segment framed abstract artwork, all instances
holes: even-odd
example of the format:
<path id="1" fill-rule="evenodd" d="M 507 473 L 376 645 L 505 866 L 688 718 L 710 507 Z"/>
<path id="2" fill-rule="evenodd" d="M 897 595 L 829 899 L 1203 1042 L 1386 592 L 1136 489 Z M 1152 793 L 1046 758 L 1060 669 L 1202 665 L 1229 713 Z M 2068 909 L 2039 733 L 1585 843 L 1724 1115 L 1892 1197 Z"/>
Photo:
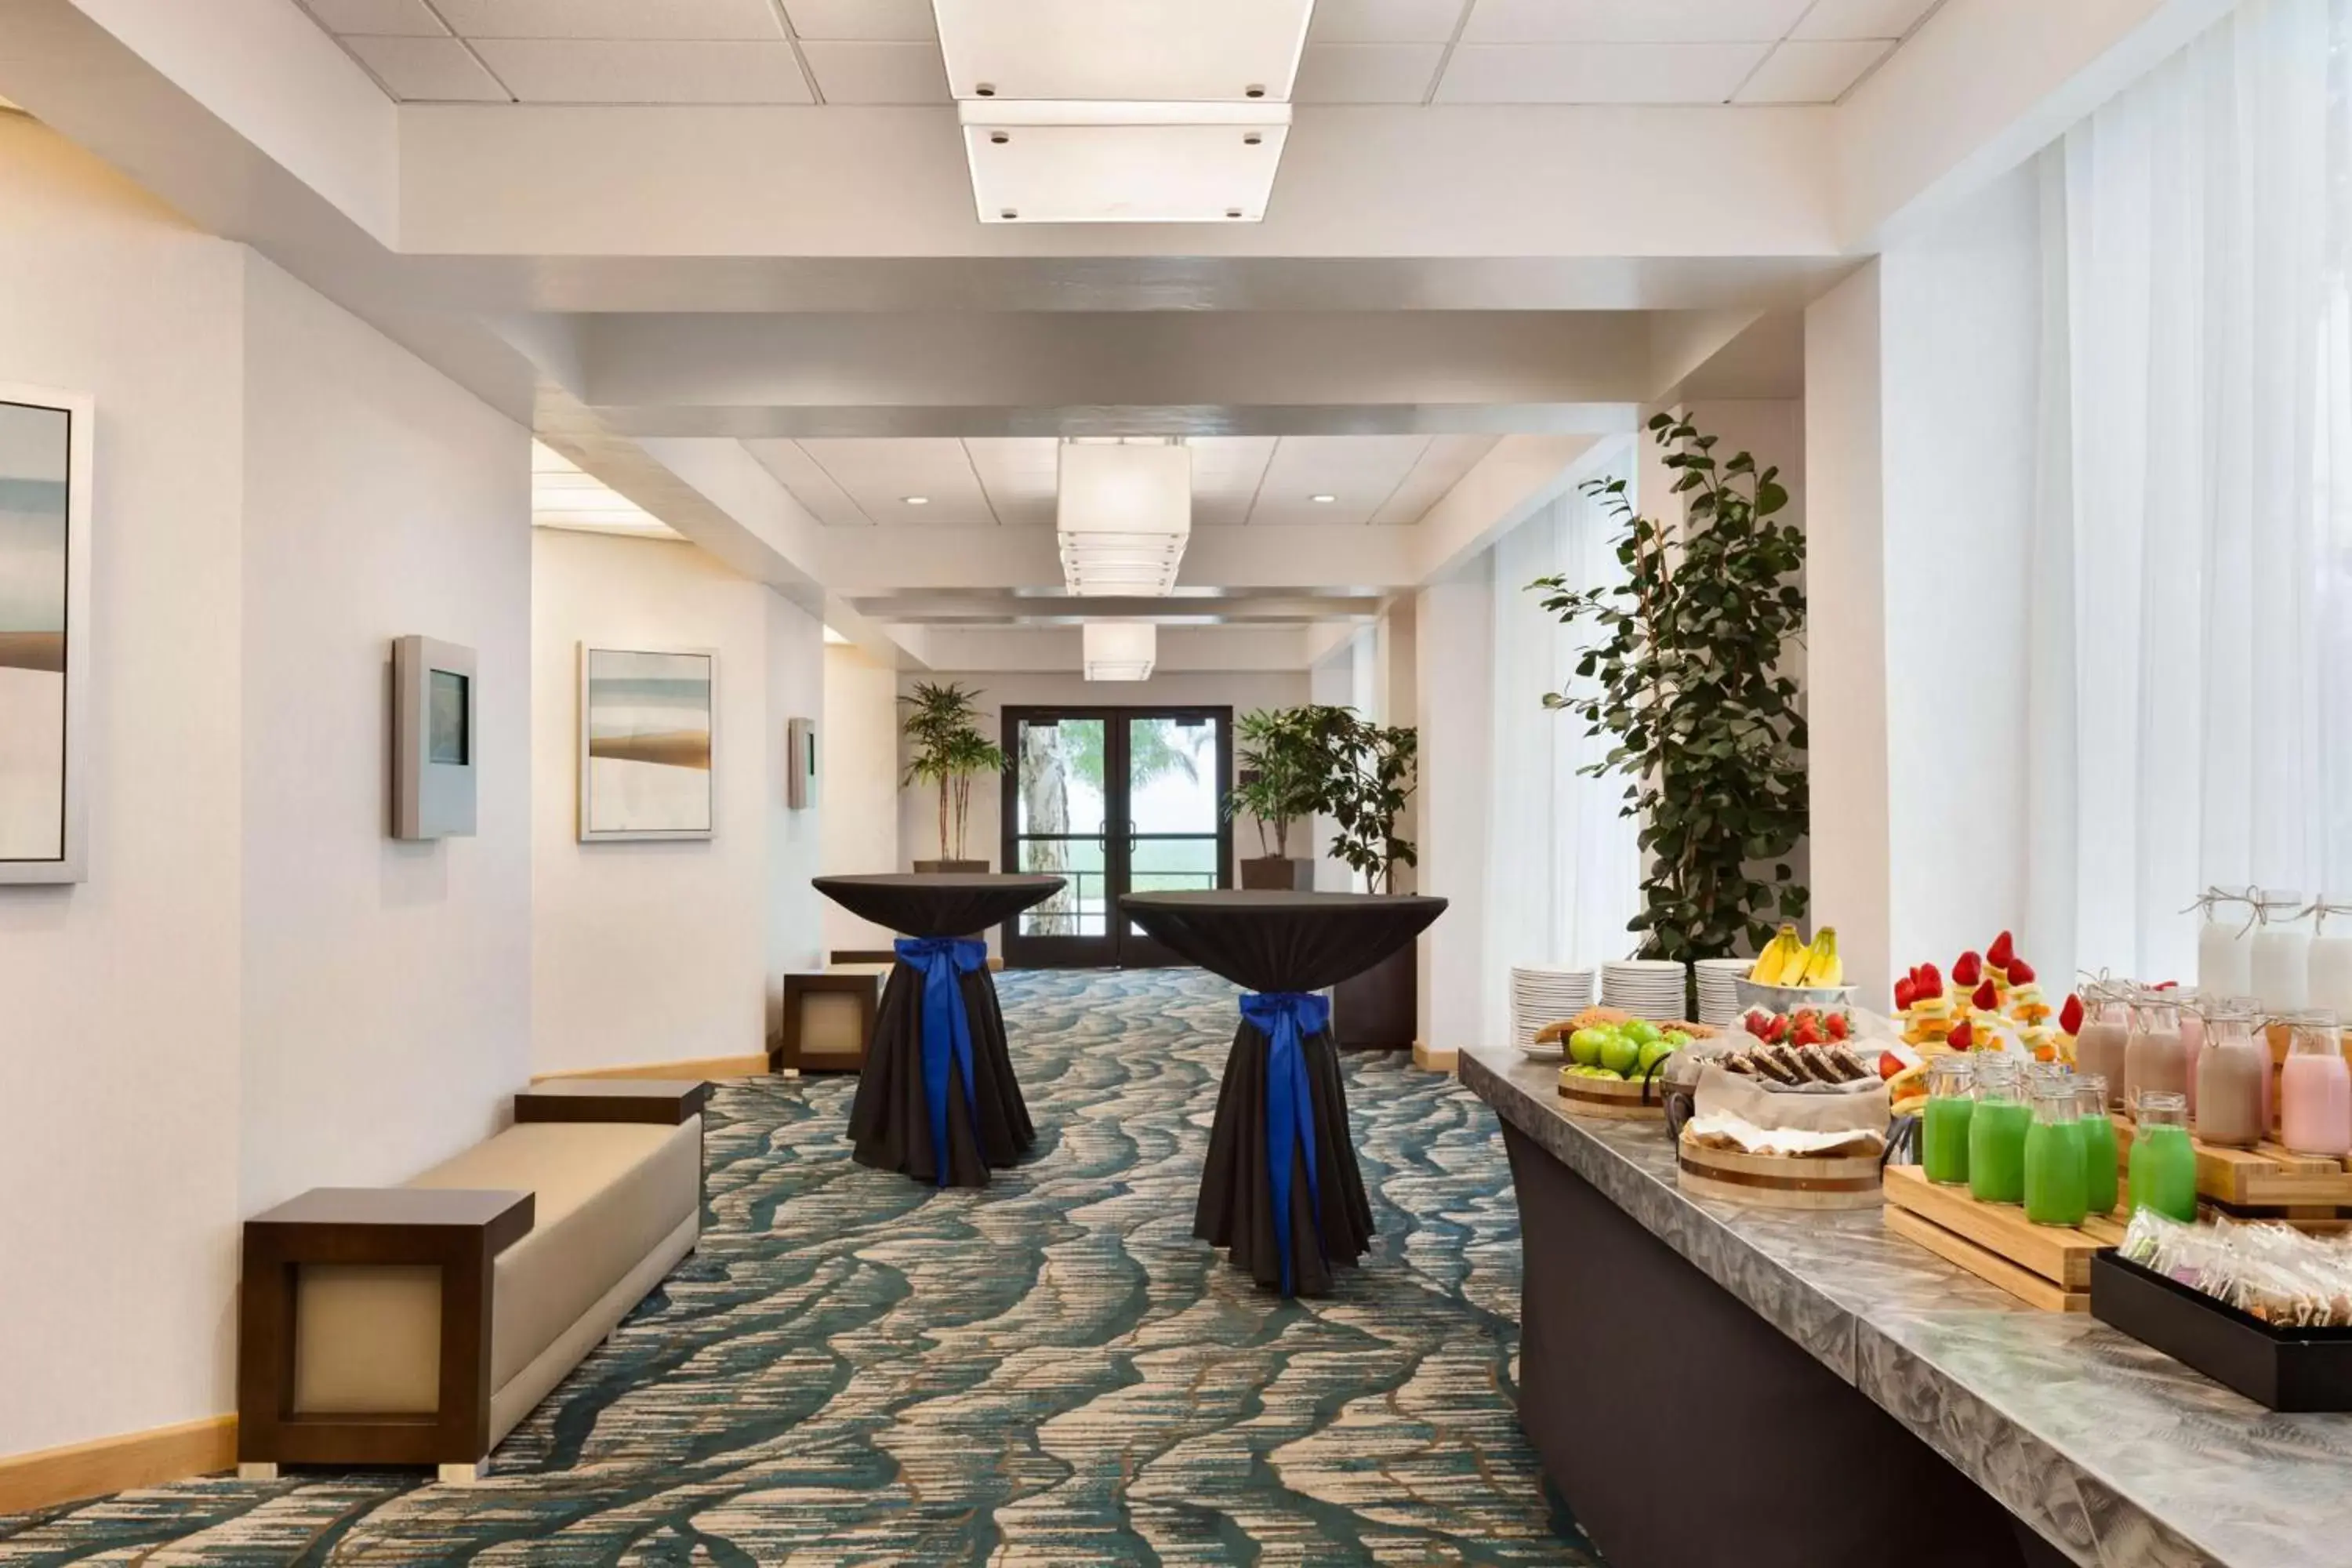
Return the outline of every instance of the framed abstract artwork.
<path id="1" fill-rule="evenodd" d="M 712 650 L 612 649 L 583 644 L 580 651 L 580 768 L 579 838 L 583 842 L 710 838 L 715 827 L 714 762 L 716 735 L 717 655 Z"/>
<path id="2" fill-rule="evenodd" d="M 84 876 L 90 655 L 90 554 L 93 410 L 89 397 L 0 383 L 0 883 L 79 882 Z"/>

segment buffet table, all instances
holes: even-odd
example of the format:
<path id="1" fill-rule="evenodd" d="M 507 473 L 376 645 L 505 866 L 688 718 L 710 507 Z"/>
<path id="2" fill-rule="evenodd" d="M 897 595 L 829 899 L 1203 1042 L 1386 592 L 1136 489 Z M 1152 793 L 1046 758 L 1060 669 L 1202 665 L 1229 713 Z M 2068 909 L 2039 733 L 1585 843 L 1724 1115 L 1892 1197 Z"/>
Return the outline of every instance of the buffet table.
<path id="1" fill-rule="evenodd" d="M 991 1167 L 1009 1167 L 1034 1144 L 1035 1135 L 1012 1066 L 1005 1031 L 980 932 L 1050 897 L 1066 885 L 1060 877 L 982 874 L 889 874 L 814 878 L 816 889 L 857 916 L 903 934 L 880 1004 L 848 1122 L 856 1161 L 939 1185 L 985 1186 Z"/>
<path id="2" fill-rule="evenodd" d="M 2089 1317 L 2036 1311 L 1885 1231 L 1877 1212 L 1798 1213 L 1689 1199 L 1676 1188 L 1672 1149 L 1657 1124 L 1571 1120 L 1558 1109 L 1558 1068 L 1495 1047 L 1461 1054 L 1461 1079 L 1500 1115 L 1517 1192 L 1526 1260 L 1521 1417 L 1550 1475 L 1614 1568 L 1654 1568 L 1720 1560 L 1763 1565 L 2044 1563 L 2341 1568 L 2352 1556 L 2352 1415 L 2273 1415 Z"/>
<path id="3" fill-rule="evenodd" d="M 1326 998 L 1314 994 L 1372 967 L 1414 939 L 1447 907 L 1443 898 L 1228 889 L 1127 895 L 1119 906 L 1125 916 L 1179 955 L 1248 989 L 1222 1084 L 1196 1209 L 1194 1235 L 1222 1247 L 1261 1285 L 1288 1295 L 1322 1295 L 1331 1289 L 1334 1268 L 1353 1265 L 1370 1245 L 1372 1219 L 1355 1152 Z"/>

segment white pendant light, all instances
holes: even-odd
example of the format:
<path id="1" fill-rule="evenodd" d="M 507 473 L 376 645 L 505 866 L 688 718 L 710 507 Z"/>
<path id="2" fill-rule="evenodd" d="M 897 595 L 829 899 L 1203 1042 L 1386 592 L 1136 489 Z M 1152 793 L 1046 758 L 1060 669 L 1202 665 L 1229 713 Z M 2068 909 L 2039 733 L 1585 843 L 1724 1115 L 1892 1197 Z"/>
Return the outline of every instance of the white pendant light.
<path id="1" fill-rule="evenodd" d="M 1084 676 L 1089 681 L 1139 681 L 1150 678 L 1156 659 L 1156 626 L 1150 622 L 1088 622 L 1082 626 Z"/>
<path id="2" fill-rule="evenodd" d="M 1067 591 L 1076 595 L 1167 595 L 1172 592 L 1191 524 L 1191 452 L 1181 444 L 1066 441 L 1061 445 L 1056 529 Z"/>

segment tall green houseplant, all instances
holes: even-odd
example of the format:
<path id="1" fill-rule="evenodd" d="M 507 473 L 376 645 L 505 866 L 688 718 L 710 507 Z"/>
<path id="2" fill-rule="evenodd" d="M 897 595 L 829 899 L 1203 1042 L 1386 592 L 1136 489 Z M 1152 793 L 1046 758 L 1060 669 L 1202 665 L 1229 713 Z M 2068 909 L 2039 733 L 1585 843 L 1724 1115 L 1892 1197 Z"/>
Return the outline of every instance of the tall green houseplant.
<path id="1" fill-rule="evenodd" d="M 1531 584 L 1562 622 L 1589 628 L 1595 639 L 1574 668 L 1580 685 L 1546 697 L 1544 706 L 1570 713 L 1615 742 L 1606 758 L 1583 772 L 1628 778 L 1626 814 L 1637 816 L 1648 868 L 1642 908 L 1632 923 L 1642 956 L 1686 961 L 1761 950 L 1780 918 L 1801 918 L 1810 900 L 1789 859 L 1807 831 L 1807 732 L 1797 682 L 1782 669 L 1783 655 L 1804 633 L 1803 532 L 1777 518 L 1790 500 L 1774 468 L 1760 468 L 1747 451 L 1717 460 L 1717 438 L 1664 413 L 1648 425 L 1685 506 L 1679 529 L 1635 513 L 1622 479 L 1585 485 L 1626 527 L 1615 553 L 1627 576 L 1621 585 L 1579 589 L 1557 575 Z"/>
<path id="2" fill-rule="evenodd" d="M 1361 716 L 1351 708 L 1318 705 L 1298 711 L 1320 759 L 1315 809 L 1331 817 L 1336 833 L 1330 852 L 1364 876 L 1368 890 L 1376 893 L 1394 892 L 1396 867 L 1418 865 L 1416 846 L 1397 835 L 1397 824 L 1417 785 L 1417 731 L 1412 728 L 1382 726 Z"/>
<path id="3" fill-rule="evenodd" d="M 1262 856 L 1268 858 L 1288 858 L 1287 839 L 1292 825 L 1318 810 L 1323 758 L 1311 722 L 1312 709 L 1257 710 L 1242 715 L 1235 725 L 1239 777 L 1226 802 L 1229 816 L 1249 816 L 1256 825 Z"/>
<path id="4" fill-rule="evenodd" d="M 931 784 L 938 789 L 940 858 L 949 860 L 964 860 L 972 778 L 980 774 L 1006 769 L 1005 753 L 978 727 L 982 715 L 976 693 L 957 683 L 918 682 L 912 692 L 898 699 L 907 710 L 900 726 L 910 745 L 903 784 Z"/>

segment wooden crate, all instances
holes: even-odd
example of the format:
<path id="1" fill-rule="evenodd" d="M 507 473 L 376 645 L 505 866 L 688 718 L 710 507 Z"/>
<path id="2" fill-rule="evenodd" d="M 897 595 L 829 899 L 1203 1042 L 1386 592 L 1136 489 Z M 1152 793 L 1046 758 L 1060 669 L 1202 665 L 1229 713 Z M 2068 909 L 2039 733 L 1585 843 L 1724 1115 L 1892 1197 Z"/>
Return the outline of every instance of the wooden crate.
<path id="1" fill-rule="evenodd" d="M 1663 1078 L 1647 1088 L 1647 1103 L 1644 1103 L 1645 1087 L 1643 1083 L 1573 1076 L 1563 1070 L 1558 1082 L 1562 1111 L 1574 1116 L 1619 1120 L 1664 1121 L 1664 1114 Z"/>
<path id="2" fill-rule="evenodd" d="M 1874 1154 L 1853 1157 L 1813 1158 L 1766 1155 L 1703 1147 L 1685 1141 L 1677 1147 L 1677 1182 L 1682 1190 L 1693 1195 L 1760 1206 L 1797 1209 L 1827 1210 L 1877 1207 L 1883 1200 L 1880 1159 Z"/>
<path id="3" fill-rule="evenodd" d="M 2121 1244 L 2124 1213 L 2088 1218 L 2081 1228 L 2039 1226 L 2028 1221 L 2021 1206 L 1980 1203 L 1964 1188 L 1930 1184 L 1919 1166 L 1888 1166 L 1885 1173 L 1885 1227 L 2042 1310 L 2088 1311 L 2091 1258 L 2101 1249 Z"/>
<path id="4" fill-rule="evenodd" d="M 2242 1215 L 2328 1222 L 2341 1218 L 2339 1211 L 2352 1208 L 2352 1173 L 2344 1160 L 2296 1154 L 2274 1143 L 2265 1142 L 2250 1149 L 2232 1148 L 2191 1139 L 2197 1160 L 2197 1183 L 2200 1198 Z M 2134 1128 L 2129 1121 L 2119 1118 L 2115 1122 L 2121 1167 L 2126 1171 Z"/>

